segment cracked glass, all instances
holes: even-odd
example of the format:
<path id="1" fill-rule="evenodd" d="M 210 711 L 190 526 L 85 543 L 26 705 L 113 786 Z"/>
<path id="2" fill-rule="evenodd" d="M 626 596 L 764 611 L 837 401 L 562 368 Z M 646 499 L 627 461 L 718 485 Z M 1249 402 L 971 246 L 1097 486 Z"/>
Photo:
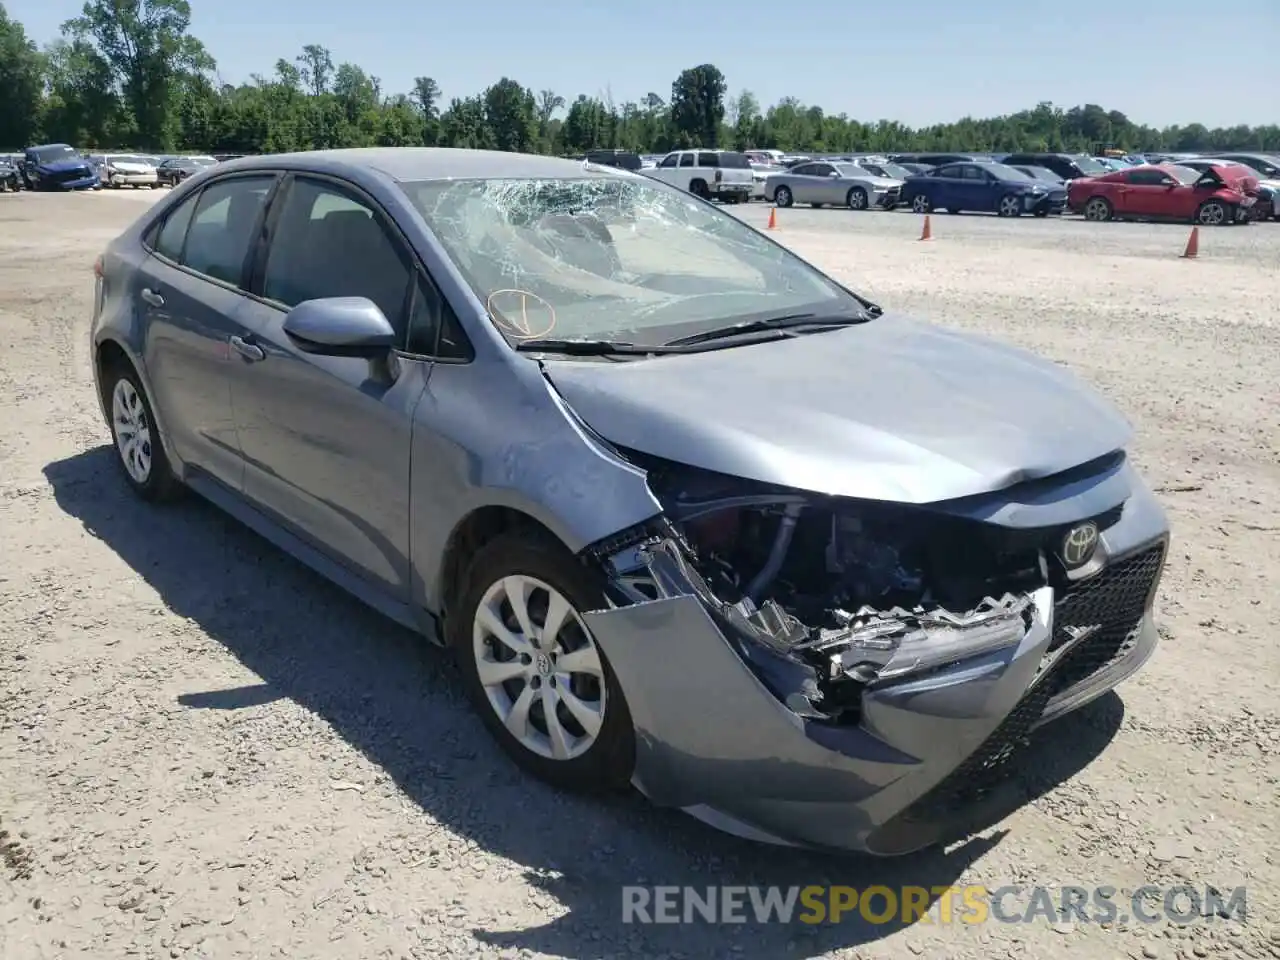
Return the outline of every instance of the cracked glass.
<path id="1" fill-rule="evenodd" d="M 402 184 L 442 246 L 509 343 L 537 337 L 621 339 L 646 343 L 749 316 L 803 312 L 829 313 L 862 309 L 860 302 L 824 275 L 737 219 L 700 200 L 642 177 L 584 175 L 580 178 L 423 181 Z"/>

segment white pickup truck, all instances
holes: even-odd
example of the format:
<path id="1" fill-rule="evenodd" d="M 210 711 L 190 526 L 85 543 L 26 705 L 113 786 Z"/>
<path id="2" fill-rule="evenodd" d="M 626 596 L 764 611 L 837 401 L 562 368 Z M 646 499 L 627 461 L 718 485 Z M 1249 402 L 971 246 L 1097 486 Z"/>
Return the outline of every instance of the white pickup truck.
<path id="1" fill-rule="evenodd" d="M 752 166 L 744 154 L 733 151 L 717 150 L 679 150 L 668 153 L 655 168 L 642 170 L 643 174 L 689 192 L 704 199 L 718 198 L 731 203 L 739 203 L 750 199 L 754 183 Z"/>

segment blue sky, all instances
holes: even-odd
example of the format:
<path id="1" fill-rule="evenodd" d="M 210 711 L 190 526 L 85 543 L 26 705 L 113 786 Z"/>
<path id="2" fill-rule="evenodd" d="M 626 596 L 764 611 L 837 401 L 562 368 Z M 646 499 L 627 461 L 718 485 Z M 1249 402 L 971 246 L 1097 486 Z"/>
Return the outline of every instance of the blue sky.
<path id="1" fill-rule="evenodd" d="M 849 0 L 810 0 L 803 4 L 758 0 L 620 0 L 600 5 L 568 0 L 494 0 L 444 5 L 420 0 L 193 0 L 193 31 L 216 57 L 223 80 L 239 83 L 313 42 L 329 47 L 335 62 L 353 61 L 381 79 L 386 92 L 406 91 L 415 75 L 433 76 L 447 98 L 478 92 L 504 74 L 536 90 L 550 88 L 570 100 L 579 93 L 602 94 L 607 88 L 618 103 L 655 91 L 665 98 L 679 70 L 709 61 L 724 71 L 731 94 L 748 88 L 766 105 L 786 95 L 864 120 L 888 118 L 915 125 L 1010 112 L 1046 100 L 1065 106 L 1089 102 L 1125 112 L 1134 121 L 1163 125 L 1198 121 L 1213 125 L 1276 123 L 1280 55 L 1280 0 L 1236 0 L 1222 7 L 1199 0 L 1081 4 L 1063 0 L 901 0 L 895 3 Z M 42 44 L 57 37 L 61 22 L 78 13 L 82 0 L 5 0 L 8 10 Z M 708 16 L 718 25 L 713 29 L 695 27 Z"/>

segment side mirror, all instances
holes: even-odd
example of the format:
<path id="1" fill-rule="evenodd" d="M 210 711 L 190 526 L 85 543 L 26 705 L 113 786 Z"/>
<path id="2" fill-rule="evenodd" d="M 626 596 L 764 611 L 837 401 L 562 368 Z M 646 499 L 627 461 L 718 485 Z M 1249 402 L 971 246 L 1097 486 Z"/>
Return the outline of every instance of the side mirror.
<path id="1" fill-rule="evenodd" d="M 380 308 L 369 299 L 361 297 L 337 297 L 309 300 L 298 304 L 285 317 L 283 329 L 293 343 L 303 352 L 326 356 L 376 358 L 387 354 L 396 344 L 396 333 Z"/>

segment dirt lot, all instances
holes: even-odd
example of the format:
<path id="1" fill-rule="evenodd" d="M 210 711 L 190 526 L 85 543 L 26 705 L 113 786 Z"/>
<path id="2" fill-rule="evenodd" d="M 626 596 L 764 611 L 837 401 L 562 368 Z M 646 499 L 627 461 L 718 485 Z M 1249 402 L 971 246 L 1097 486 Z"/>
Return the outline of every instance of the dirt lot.
<path id="1" fill-rule="evenodd" d="M 1048 728 L 1015 782 L 1022 803 L 979 835 L 942 851 L 894 862 L 836 859 L 749 845 L 628 797 L 605 803 L 564 798 L 514 773 L 463 703 L 452 665 L 198 501 L 150 510 L 127 495 L 90 387 L 87 340 L 94 255 L 153 195 L 0 196 L 0 780 L 0 956 L 7 960 L 60 957 L 363 958 L 510 957 L 818 957 L 1079 958 L 1280 957 L 1280 659 L 1274 625 L 1280 616 L 1280 223 L 1204 231 L 1199 262 L 1180 261 L 1186 228 L 934 216 L 934 243 L 916 243 L 921 221 L 913 215 L 783 210 L 777 237 L 889 307 L 1009 338 L 1075 368 L 1118 403 L 1137 425 L 1136 457 L 1168 507 L 1176 538 L 1160 599 L 1164 643 L 1141 675 L 1090 708 Z M 623 884 L 1032 884 L 1248 886 L 1246 923 L 898 925 L 643 927 L 619 923 Z M 755 206 L 740 215 L 762 225 L 768 213 Z"/>

